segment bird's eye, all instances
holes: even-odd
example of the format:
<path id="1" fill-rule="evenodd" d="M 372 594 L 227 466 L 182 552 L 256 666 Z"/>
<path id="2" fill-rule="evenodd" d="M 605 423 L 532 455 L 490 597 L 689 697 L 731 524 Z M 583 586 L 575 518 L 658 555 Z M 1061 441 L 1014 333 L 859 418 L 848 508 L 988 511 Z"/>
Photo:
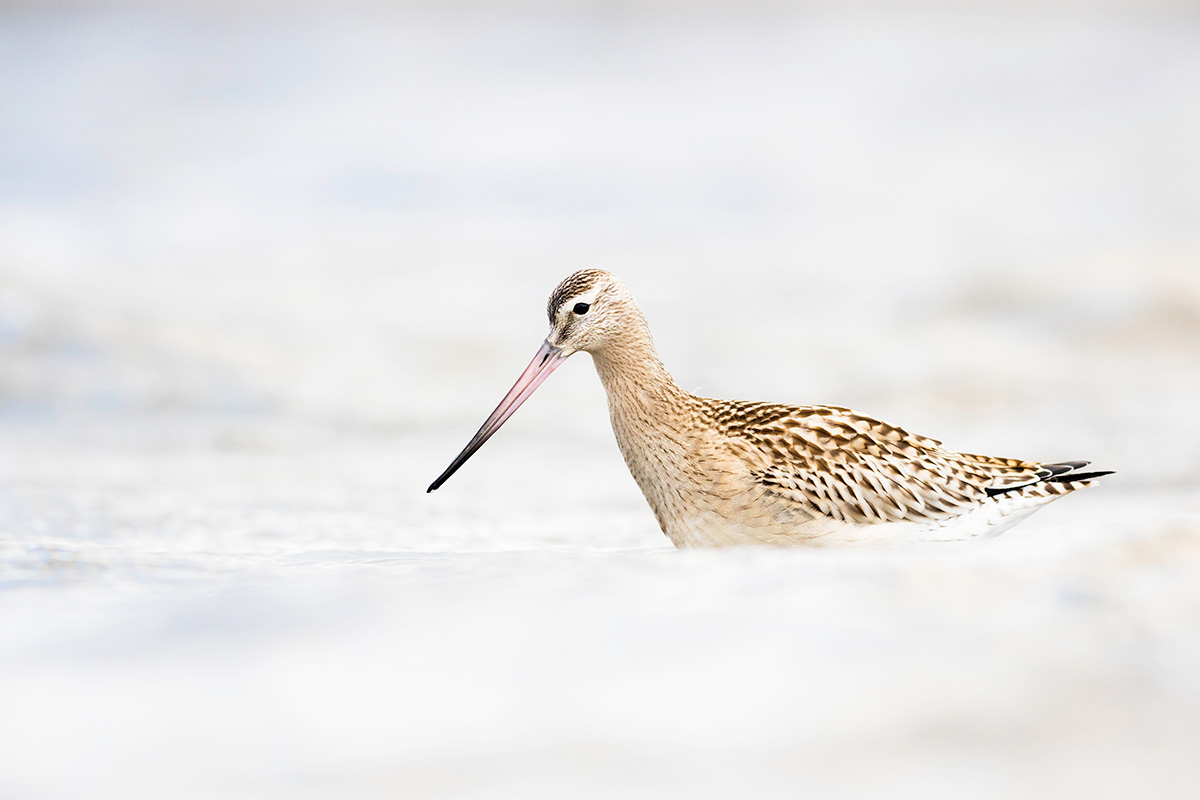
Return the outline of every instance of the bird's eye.
<path id="1" fill-rule="evenodd" d="M 573 308 L 573 312 L 578 315 L 584 315 L 589 311 L 590 307 L 587 303 L 580 302 L 576 304 Z"/>

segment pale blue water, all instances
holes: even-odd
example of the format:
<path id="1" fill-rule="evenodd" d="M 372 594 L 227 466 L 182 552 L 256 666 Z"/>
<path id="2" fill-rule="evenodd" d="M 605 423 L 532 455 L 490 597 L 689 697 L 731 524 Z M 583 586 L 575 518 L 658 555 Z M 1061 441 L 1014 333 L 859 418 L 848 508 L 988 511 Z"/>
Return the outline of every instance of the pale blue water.
<path id="1" fill-rule="evenodd" d="M 7 9 L 0 22 L 0 797 L 23 797 L 972 796 L 1193 796 L 1198 783 L 1200 628 L 1200 269 L 1200 44 L 1195 16 L 1179 8 L 927 10 L 801 6 L 485 6 L 233 11 L 180 4 L 165 10 Z M 613 444 L 601 389 L 584 355 L 567 365 L 437 494 L 423 492 L 512 383 L 545 334 L 544 298 L 562 276 L 587 265 L 617 271 L 644 304 L 664 360 L 684 387 L 715 396 L 851 405 L 968 451 L 1050 460 L 1085 458 L 1119 473 L 1099 488 L 1054 504 L 997 541 L 910 551 L 674 553 L 658 530 Z"/>

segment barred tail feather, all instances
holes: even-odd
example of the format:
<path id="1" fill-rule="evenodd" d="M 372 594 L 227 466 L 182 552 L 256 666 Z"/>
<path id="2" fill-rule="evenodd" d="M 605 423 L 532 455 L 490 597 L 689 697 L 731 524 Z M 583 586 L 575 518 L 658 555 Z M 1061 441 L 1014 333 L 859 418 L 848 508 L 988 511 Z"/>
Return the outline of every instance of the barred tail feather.
<path id="1" fill-rule="evenodd" d="M 1078 471 L 1091 463 L 1087 461 L 1073 461 L 1042 464 L 1037 480 L 1014 486 L 990 488 L 986 490 L 989 497 L 997 497 L 1009 494 L 1037 494 L 1041 492 L 1055 495 L 1064 494 L 1090 485 L 1097 479 L 1115 472 L 1110 470 Z"/>

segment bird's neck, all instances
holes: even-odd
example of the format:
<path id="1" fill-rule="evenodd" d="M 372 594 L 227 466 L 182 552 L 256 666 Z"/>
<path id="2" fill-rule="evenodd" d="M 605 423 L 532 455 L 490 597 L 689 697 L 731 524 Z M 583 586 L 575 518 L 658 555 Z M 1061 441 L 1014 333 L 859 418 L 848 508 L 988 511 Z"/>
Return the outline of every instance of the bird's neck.
<path id="1" fill-rule="evenodd" d="M 671 530 L 670 520 L 683 511 L 675 507 L 680 494 L 676 485 L 684 473 L 693 425 L 691 410 L 695 399 L 678 386 L 659 359 L 647 332 L 644 337 L 631 338 L 593 353 L 596 368 L 607 394 L 611 421 L 617 444 L 632 475 L 648 501 L 664 531 Z"/>
<path id="2" fill-rule="evenodd" d="M 659 358 L 652 342 L 648 334 L 611 344 L 593 353 L 596 369 L 608 396 L 610 411 L 616 424 L 618 417 L 631 417 L 647 422 L 669 416 L 672 409 L 677 409 L 688 396 L 676 383 Z"/>

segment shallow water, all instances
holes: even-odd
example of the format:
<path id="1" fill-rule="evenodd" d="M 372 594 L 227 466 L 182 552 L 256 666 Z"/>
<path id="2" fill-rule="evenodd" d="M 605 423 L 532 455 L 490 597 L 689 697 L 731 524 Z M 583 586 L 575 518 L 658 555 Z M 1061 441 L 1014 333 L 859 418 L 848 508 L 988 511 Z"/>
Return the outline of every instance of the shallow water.
<path id="1" fill-rule="evenodd" d="M 564 797 L 661 796 L 1194 797 L 1200 788 L 1200 490 L 1200 232 L 1200 44 L 1195 17 L 1181 8 L 910 10 L 792 6 L 499 5 L 240 12 L 181 4 L 166 10 L 5 10 L 0 16 L 0 797 Z M 968 451 L 1046 460 L 1088 458 L 1118 475 L 1042 511 L 1001 538 L 949 547 L 843 550 L 674 552 L 657 528 L 612 442 L 602 392 L 585 355 L 562 368 L 464 469 L 434 495 L 423 492 L 503 394 L 545 335 L 543 300 L 559 278 L 584 265 L 616 270 L 644 304 L 664 360 L 684 387 L 709 395 L 851 405 Z"/>

